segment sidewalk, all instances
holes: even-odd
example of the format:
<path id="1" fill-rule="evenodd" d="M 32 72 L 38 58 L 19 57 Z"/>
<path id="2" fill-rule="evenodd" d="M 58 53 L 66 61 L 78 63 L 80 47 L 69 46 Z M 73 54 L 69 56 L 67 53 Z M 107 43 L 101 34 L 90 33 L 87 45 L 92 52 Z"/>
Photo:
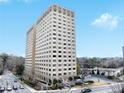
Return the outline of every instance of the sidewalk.
<path id="1" fill-rule="evenodd" d="M 65 93 L 69 91 L 69 89 L 56 90 L 44 90 L 38 91 L 32 88 L 23 82 L 22 83 L 24 86 L 25 87 L 30 91 L 33 93 Z"/>
<path id="2" fill-rule="evenodd" d="M 44 90 L 38 91 L 32 88 L 23 82 L 22 82 L 24 86 L 25 87 L 30 91 L 33 93 L 66 93 L 70 91 L 78 90 L 82 90 L 83 88 L 87 88 L 87 87 L 79 88 L 75 88 L 75 87 L 70 89 L 69 91 L 69 89 L 55 90 Z M 105 87 L 109 87 L 113 85 L 119 84 L 121 83 L 117 83 L 113 84 L 106 85 L 94 86 L 90 86 L 91 89 L 92 88 L 96 88 Z M 88 88 L 89 88 L 89 87 L 88 87 Z"/>
<path id="3" fill-rule="evenodd" d="M 86 88 L 88 87 L 78 88 L 71 88 L 71 90 L 67 89 L 57 90 L 50 90 L 46 91 L 48 90 L 43 90 L 39 91 L 35 90 L 29 86 L 24 83 L 23 84 L 24 86 L 33 93 L 66 93 L 70 91 L 79 90 L 83 90 L 81 89 Z M 94 86 L 90 88 L 93 88 L 106 87 L 112 86 L 110 85 L 102 85 L 100 86 Z"/>

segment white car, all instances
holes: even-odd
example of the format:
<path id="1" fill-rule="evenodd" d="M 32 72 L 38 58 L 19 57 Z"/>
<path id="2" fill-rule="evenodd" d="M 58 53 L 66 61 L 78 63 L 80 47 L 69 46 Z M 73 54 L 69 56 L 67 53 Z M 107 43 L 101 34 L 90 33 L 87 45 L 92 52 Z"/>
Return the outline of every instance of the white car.
<path id="1" fill-rule="evenodd" d="M 7 88 L 7 91 L 11 91 L 12 89 L 13 88 L 9 85 Z"/>
<path id="2" fill-rule="evenodd" d="M 0 92 L 4 91 L 5 89 L 4 85 L 1 85 L 0 88 Z"/>
<path id="3" fill-rule="evenodd" d="M 24 86 L 22 85 L 20 85 L 20 89 L 24 89 Z"/>

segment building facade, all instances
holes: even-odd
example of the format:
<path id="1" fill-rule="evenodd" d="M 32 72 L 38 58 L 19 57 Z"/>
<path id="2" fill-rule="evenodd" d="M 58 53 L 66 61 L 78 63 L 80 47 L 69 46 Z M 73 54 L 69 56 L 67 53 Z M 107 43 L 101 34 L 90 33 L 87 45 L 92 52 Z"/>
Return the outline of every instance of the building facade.
<path id="1" fill-rule="evenodd" d="M 34 25 L 29 29 L 28 33 L 27 31 L 26 40 L 26 53 L 25 66 L 25 75 L 28 77 L 33 78 L 34 76 L 35 67 L 34 69 L 35 66 L 35 49 L 36 35 L 36 29 Z"/>
<path id="2" fill-rule="evenodd" d="M 74 12 L 71 12 L 73 11 L 61 7 L 57 5 L 53 5 L 39 18 L 35 25 L 35 26 L 32 27 L 27 34 L 27 38 L 26 55 L 25 69 L 25 73 L 30 74 L 31 74 L 31 76 L 35 75 L 35 78 L 36 80 L 48 82 L 54 79 L 54 78 L 58 79 L 63 78 L 61 79 L 66 79 L 70 76 L 75 76 L 76 74 L 76 56 L 75 31 L 74 16 Z"/>
<path id="3" fill-rule="evenodd" d="M 82 74 L 88 74 L 86 75 L 91 74 L 98 75 L 107 76 L 111 76 L 118 77 L 122 76 L 124 72 L 124 68 L 123 67 L 117 68 L 102 68 L 96 67 L 94 68 L 83 68 L 82 70 Z"/>

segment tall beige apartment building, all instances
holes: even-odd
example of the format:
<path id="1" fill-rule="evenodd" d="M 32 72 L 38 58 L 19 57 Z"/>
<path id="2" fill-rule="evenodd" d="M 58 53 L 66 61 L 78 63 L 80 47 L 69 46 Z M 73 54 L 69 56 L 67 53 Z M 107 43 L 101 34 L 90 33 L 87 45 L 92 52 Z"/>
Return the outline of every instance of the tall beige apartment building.
<path id="1" fill-rule="evenodd" d="M 70 76 L 75 76 L 76 74 L 76 56 L 75 31 L 74 12 L 71 12 L 73 11 L 61 7 L 57 5 L 53 5 L 39 18 L 35 25 L 33 25 L 29 31 L 27 33 L 26 53 L 25 72 L 26 75 L 40 81 L 44 81 L 47 82 L 54 79 L 54 78 L 58 79 L 63 78 L 61 79 L 66 79 Z"/>

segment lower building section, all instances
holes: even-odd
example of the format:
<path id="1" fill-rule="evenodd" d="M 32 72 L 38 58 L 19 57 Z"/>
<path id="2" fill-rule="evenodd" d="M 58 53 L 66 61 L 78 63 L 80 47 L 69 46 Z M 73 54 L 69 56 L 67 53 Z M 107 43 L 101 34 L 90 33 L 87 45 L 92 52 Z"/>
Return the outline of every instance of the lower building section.
<path id="1" fill-rule="evenodd" d="M 68 67 L 64 66 L 66 67 L 62 66 L 63 67 L 56 67 L 58 66 L 54 67 L 52 64 L 52 67 L 50 63 L 48 66 L 49 67 L 44 66 L 36 65 L 35 70 L 35 79 L 46 83 L 53 83 L 51 82 L 55 79 L 59 79 L 64 80 L 68 79 L 68 77 L 72 76 L 76 76 L 77 74 L 76 75 L 76 70 L 75 65 L 77 64 L 73 63 L 74 66 Z"/>

